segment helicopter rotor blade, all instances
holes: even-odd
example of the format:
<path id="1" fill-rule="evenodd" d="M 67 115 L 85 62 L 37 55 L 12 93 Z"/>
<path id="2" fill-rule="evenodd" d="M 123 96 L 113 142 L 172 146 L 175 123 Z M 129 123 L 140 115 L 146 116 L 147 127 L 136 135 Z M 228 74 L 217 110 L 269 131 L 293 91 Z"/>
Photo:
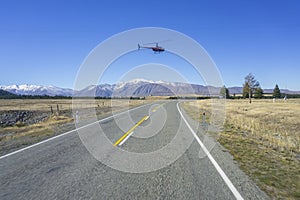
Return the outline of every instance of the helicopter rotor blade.
<path id="1" fill-rule="evenodd" d="M 159 41 L 148 43 L 143 43 L 143 45 L 150 45 L 154 44 L 158 46 L 159 43 L 163 43 L 171 41 L 170 39 L 166 40 Z"/>
<path id="2" fill-rule="evenodd" d="M 166 40 L 159 41 L 156 43 L 161 43 L 170 42 L 172 40 L 168 39 Z"/>
<path id="3" fill-rule="evenodd" d="M 143 43 L 143 45 L 151 45 L 156 44 L 156 42 L 153 42 L 149 43 Z"/>

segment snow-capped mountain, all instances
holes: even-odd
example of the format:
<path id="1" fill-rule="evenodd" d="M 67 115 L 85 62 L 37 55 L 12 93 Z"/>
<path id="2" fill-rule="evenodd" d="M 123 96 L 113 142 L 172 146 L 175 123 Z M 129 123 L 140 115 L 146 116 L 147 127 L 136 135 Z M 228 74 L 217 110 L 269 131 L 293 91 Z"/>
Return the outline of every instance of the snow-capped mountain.
<path id="1" fill-rule="evenodd" d="M 21 85 L 14 85 L 4 86 L 0 86 L 0 89 L 10 92 L 14 94 L 21 95 L 44 95 L 55 96 L 57 95 L 62 96 L 72 96 L 73 94 L 73 90 L 71 89 L 61 88 L 53 86 L 44 86 L 34 85 L 25 84 Z"/>
<path id="2" fill-rule="evenodd" d="M 141 79 L 136 79 L 126 82 L 121 82 L 116 84 L 110 85 L 106 84 L 95 86 L 89 86 L 79 91 L 75 92 L 75 96 L 91 96 L 114 97 L 121 97 L 142 96 L 172 96 L 181 95 L 194 94 L 209 95 L 207 94 L 218 95 L 219 93 L 219 88 L 202 86 L 193 84 L 185 83 L 181 83 L 160 81 L 156 81 Z"/>
<path id="3" fill-rule="evenodd" d="M 192 94 L 201 95 L 219 95 L 220 87 L 206 86 L 201 85 L 178 82 L 155 81 L 142 79 L 136 79 L 125 82 L 120 82 L 116 84 L 110 84 L 90 85 L 83 89 L 78 91 L 74 91 L 71 89 L 61 88 L 53 86 L 26 85 L 20 85 L 0 86 L 0 89 L 19 95 L 42 95 L 57 96 L 55 95 L 64 96 L 90 97 L 120 97 L 143 96 L 169 96 L 188 95 Z M 242 87 L 230 87 L 229 90 L 230 94 L 242 94 Z M 300 94 L 300 91 L 293 91 L 282 89 L 281 92 L 288 94 Z M 264 93 L 271 93 L 274 91 L 271 89 L 264 89 Z"/>
<path id="4" fill-rule="evenodd" d="M 99 85 L 91 85 L 79 91 L 75 91 L 74 94 L 74 96 L 80 97 L 84 96 L 85 97 L 91 97 L 95 96 L 102 97 L 111 97 L 114 89 L 115 85 L 106 84 L 103 84 Z"/>

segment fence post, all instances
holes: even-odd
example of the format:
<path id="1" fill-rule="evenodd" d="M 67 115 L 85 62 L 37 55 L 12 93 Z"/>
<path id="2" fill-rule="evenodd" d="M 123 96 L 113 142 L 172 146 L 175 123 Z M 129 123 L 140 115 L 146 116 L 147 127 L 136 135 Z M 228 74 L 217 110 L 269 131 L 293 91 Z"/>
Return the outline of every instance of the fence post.
<path id="1" fill-rule="evenodd" d="M 75 116 L 75 122 L 78 123 L 79 122 L 79 118 L 78 111 L 77 109 Z"/>

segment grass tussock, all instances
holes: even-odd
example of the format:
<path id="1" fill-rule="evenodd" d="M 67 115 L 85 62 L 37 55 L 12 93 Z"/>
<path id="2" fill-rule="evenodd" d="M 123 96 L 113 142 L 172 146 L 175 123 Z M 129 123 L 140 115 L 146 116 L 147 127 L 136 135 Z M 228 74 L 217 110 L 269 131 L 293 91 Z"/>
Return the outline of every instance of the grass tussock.
<path id="1" fill-rule="evenodd" d="M 226 100 L 226 116 L 223 130 L 216 139 L 225 147 L 228 149 L 243 170 L 265 191 L 274 199 L 299 199 L 300 197 L 300 117 L 300 99 L 293 100 L 272 102 L 272 100 L 254 100 L 252 104 L 245 100 Z M 211 121 L 211 108 L 212 104 L 210 100 L 200 100 L 202 101 L 186 102 L 183 107 L 195 120 L 202 120 L 199 116 L 199 111 L 206 111 L 207 121 Z"/>

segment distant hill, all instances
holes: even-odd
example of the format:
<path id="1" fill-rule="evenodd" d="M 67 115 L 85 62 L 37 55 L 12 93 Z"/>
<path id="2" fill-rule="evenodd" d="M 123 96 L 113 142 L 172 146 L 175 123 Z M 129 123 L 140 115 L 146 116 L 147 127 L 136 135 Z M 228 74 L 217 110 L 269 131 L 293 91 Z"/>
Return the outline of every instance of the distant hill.
<path id="1" fill-rule="evenodd" d="M 0 89 L 0 99 L 2 99 L 15 98 L 19 96 L 17 95 L 4 90 Z"/>
<path id="2" fill-rule="evenodd" d="M 103 84 L 99 85 L 89 86 L 79 91 L 75 91 L 75 96 L 91 96 L 114 97 L 147 96 L 175 96 L 195 94 L 196 95 L 207 95 L 218 96 L 220 91 L 220 87 L 206 86 L 195 84 L 184 83 L 176 82 L 154 81 L 147 80 L 141 79 L 136 79 L 129 81 L 111 85 L 109 84 Z M 242 87 L 228 87 L 230 94 L 242 94 Z M 282 93 L 291 94 L 300 94 L 300 91 L 293 91 L 282 89 L 281 90 Z M 272 93 L 274 89 L 264 89 L 264 93 Z"/>
<path id="3" fill-rule="evenodd" d="M 228 89 L 230 94 L 242 94 L 243 87 L 229 87 Z M 300 91 L 293 91 L 286 89 L 280 89 L 281 93 L 288 94 L 300 94 Z M 263 89 L 263 92 L 266 94 L 271 94 L 273 93 L 273 89 Z"/>
<path id="4" fill-rule="evenodd" d="M 142 79 L 136 79 L 126 82 L 122 82 L 115 84 L 109 84 L 91 85 L 81 90 L 77 91 L 73 91 L 72 89 L 55 87 L 55 86 L 22 85 L 0 86 L 0 89 L 4 90 L 10 93 L 17 95 L 50 96 L 50 97 L 57 96 L 65 96 L 90 97 L 129 97 L 134 96 L 138 97 L 145 96 L 169 96 L 192 95 L 190 94 L 199 95 L 205 95 L 218 96 L 220 91 L 220 87 L 206 86 L 195 84 L 176 82 L 154 81 Z M 242 87 L 228 87 L 230 95 L 237 94 L 242 94 Z M 291 94 L 300 94 L 300 91 L 293 91 L 282 89 L 281 90 L 282 93 Z M 272 93 L 274 89 L 264 89 L 264 93 Z"/>

